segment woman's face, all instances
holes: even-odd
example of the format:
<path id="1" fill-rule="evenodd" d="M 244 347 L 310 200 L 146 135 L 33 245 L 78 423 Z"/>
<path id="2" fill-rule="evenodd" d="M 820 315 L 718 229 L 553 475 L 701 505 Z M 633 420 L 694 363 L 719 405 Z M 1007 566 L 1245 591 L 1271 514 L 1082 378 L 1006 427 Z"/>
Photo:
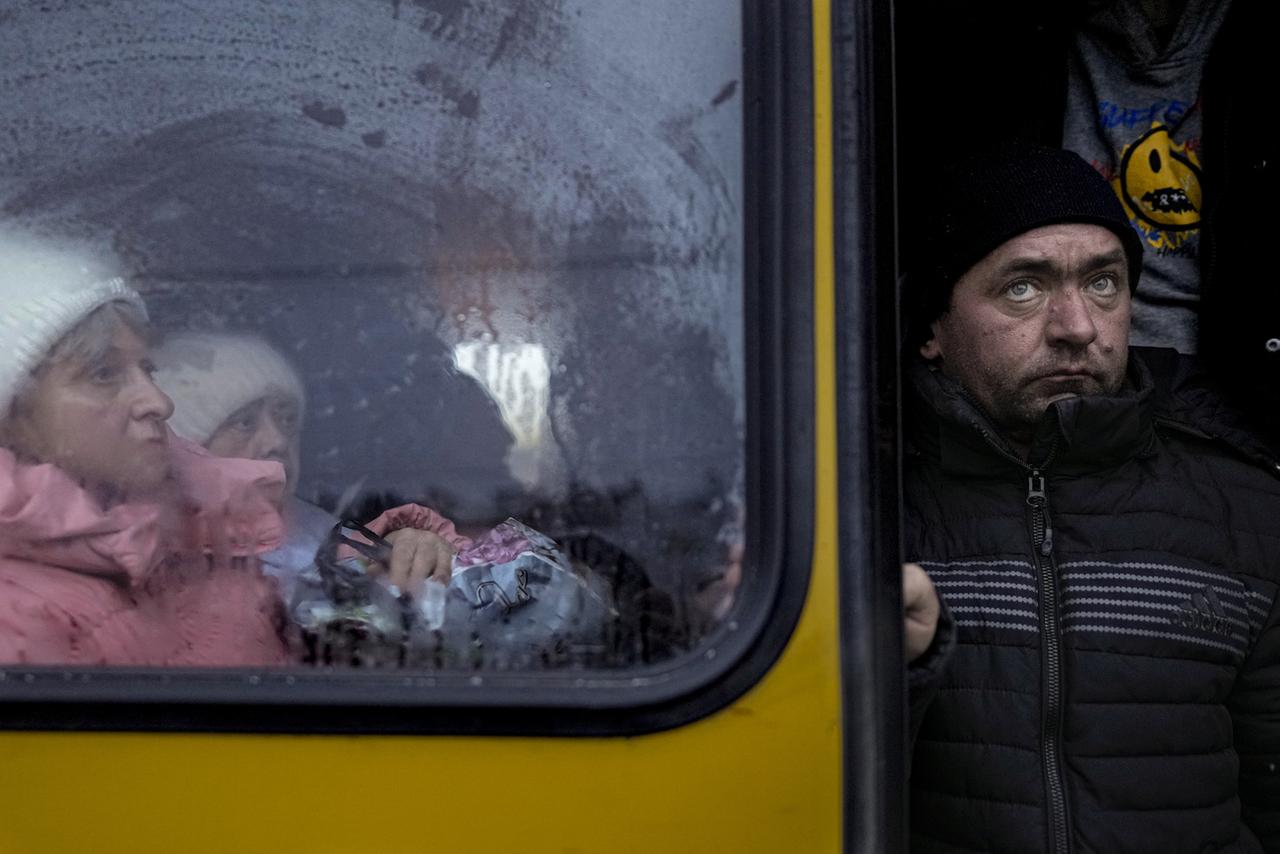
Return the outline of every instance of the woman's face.
<path id="1" fill-rule="evenodd" d="M 88 486 L 128 496 L 144 495 L 166 481 L 170 468 L 165 421 L 173 412 L 173 403 L 151 380 L 153 370 L 145 341 L 118 319 L 114 320 L 108 346 L 101 357 L 90 361 L 72 357 L 44 364 L 36 373 L 36 386 L 15 404 L 6 435 L 14 451 L 40 462 L 53 463 Z"/>
<path id="2" fill-rule="evenodd" d="M 280 462 L 285 469 L 287 495 L 296 491 L 300 457 L 300 405 L 285 393 L 273 391 L 234 412 L 222 423 L 205 445 L 206 449 L 217 456 L 253 459 Z"/>

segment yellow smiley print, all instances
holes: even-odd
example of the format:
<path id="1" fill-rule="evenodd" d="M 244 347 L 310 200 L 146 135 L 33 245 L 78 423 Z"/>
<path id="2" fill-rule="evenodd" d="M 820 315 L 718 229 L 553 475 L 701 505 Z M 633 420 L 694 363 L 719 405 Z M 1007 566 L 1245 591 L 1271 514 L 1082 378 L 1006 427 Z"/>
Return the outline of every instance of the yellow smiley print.
<path id="1" fill-rule="evenodd" d="M 1183 144 L 1174 143 L 1166 126 L 1157 125 L 1125 149 L 1120 164 L 1119 195 L 1136 217 L 1148 225 L 1167 231 L 1184 231 L 1196 228 L 1200 225 L 1202 200 L 1201 171 L 1196 155 Z"/>

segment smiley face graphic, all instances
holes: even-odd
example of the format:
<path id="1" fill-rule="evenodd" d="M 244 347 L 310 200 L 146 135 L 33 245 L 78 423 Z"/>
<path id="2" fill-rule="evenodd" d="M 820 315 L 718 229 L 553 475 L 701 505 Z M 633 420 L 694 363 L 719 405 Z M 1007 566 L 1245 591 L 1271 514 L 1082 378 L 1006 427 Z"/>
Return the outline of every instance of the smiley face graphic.
<path id="1" fill-rule="evenodd" d="M 1119 196 L 1136 217 L 1148 225 L 1166 231 L 1188 231 L 1199 227 L 1202 198 L 1201 171 L 1195 155 L 1184 144 L 1174 143 L 1166 126 L 1156 125 L 1125 149 L 1120 163 Z"/>

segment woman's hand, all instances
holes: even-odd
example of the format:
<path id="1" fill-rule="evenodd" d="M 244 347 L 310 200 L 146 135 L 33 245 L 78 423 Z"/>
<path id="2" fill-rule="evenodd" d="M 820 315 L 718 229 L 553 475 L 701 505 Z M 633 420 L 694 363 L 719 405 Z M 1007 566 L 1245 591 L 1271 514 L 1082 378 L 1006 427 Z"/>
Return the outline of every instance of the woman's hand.
<path id="1" fill-rule="evenodd" d="M 385 534 L 385 539 L 393 545 L 389 567 L 376 562 L 370 566 L 371 575 L 386 572 L 388 583 L 400 593 L 418 594 L 428 577 L 446 585 L 451 577 L 452 561 L 455 551 L 449 543 L 439 535 L 430 531 L 408 528 L 404 528 Z"/>

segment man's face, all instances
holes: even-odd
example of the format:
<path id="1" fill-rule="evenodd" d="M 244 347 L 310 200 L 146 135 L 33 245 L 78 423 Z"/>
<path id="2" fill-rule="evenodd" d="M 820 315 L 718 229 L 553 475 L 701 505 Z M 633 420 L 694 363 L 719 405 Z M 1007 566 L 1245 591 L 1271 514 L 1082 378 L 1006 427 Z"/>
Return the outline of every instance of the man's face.
<path id="1" fill-rule="evenodd" d="M 1130 308 L 1127 260 L 1119 238 L 1105 227 L 1083 224 L 1057 224 L 1034 229 L 1003 243 L 963 275 L 953 289 L 949 311 L 931 325 L 933 335 L 920 349 L 926 359 L 938 359 L 944 372 L 959 381 L 1013 441 L 1025 444 L 1048 404 L 1067 397 L 1115 393 L 1121 386 L 1126 369 Z"/>
<path id="2" fill-rule="evenodd" d="M 300 409 L 298 404 L 287 394 L 273 392 L 248 404 L 229 416 L 206 443 L 206 448 L 216 456 L 244 458 L 279 462 L 285 467 L 287 494 L 292 494 L 297 486 L 300 445 Z"/>

